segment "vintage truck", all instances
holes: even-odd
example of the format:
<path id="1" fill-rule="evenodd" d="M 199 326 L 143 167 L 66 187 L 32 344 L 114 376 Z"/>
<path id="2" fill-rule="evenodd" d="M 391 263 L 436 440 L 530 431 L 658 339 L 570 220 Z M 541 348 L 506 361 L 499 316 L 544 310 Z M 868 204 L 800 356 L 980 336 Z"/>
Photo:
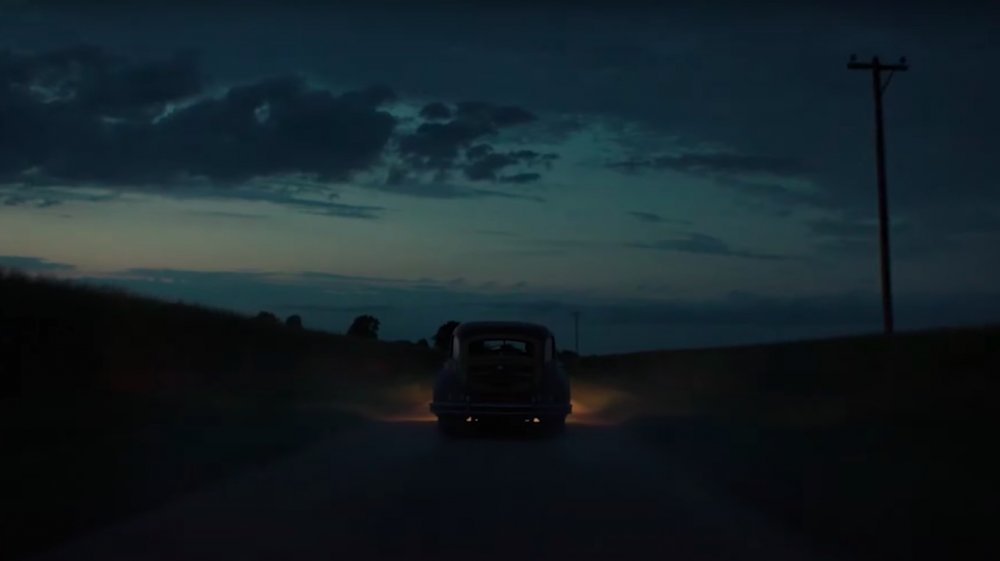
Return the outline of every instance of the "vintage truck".
<path id="1" fill-rule="evenodd" d="M 564 427 L 567 415 L 571 414 L 570 385 L 566 372 L 558 359 L 555 338 L 550 330 L 542 325 L 520 322 L 479 321 L 461 323 L 455 328 L 448 356 L 435 381 L 430 409 L 437 417 L 439 426 L 446 434 L 456 434 L 472 424 L 496 421 L 512 421 L 516 423 L 538 423 L 543 429 L 558 431 Z"/>

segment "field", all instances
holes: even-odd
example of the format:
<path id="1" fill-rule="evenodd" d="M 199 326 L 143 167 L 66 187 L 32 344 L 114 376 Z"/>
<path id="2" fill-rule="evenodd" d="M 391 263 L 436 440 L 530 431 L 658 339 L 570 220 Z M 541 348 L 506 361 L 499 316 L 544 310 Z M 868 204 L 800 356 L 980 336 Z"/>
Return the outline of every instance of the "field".
<path id="1" fill-rule="evenodd" d="M 990 327 L 900 334 L 890 338 L 872 336 L 733 348 L 662 352 L 583 358 L 576 371 L 575 383 L 599 395 L 609 393 L 596 388 L 614 388 L 602 414 L 639 431 L 644 437 L 724 493 L 786 528 L 848 558 L 895 559 L 989 558 L 995 547 L 986 524 L 997 515 L 995 478 L 988 468 L 996 420 L 997 374 L 1000 370 L 1000 328 Z"/>
<path id="2" fill-rule="evenodd" d="M 0 517 L 7 521 L 0 530 L 1 556 L 16 557 L 165 502 L 260 463 L 271 461 L 369 419 L 426 420 L 431 379 L 442 356 L 416 344 L 379 342 L 302 329 L 202 307 L 143 298 L 123 292 L 0 272 L 0 421 L 4 430 Z M 992 478 L 983 467 L 995 420 L 996 373 L 1000 371 L 1000 327 L 982 327 L 739 347 L 582 357 L 570 365 L 576 423 L 611 424 L 635 433 L 732 497 L 823 546 L 857 558 L 938 558 L 951 556 L 955 544 L 979 545 L 981 512 L 995 512 Z"/>
<path id="3" fill-rule="evenodd" d="M 123 292 L 0 271 L 0 424 L 3 428 L 0 515 L 0 558 L 15 557 L 162 502 L 314 442 L 362 420 L 362 412 L 392 413 L 397 404 L 383 398 L 385 390 L 412 378 L 426 378 L 440 359 L 432 352 L 416 345 L 362 340 L 264 322 L 225 311 L 148 299 Z"/>
<path id="4" fill-rule="evenodd" d="M 850 420 L 967 418 L 990 414 L 996 382 L 996 372 L 1000 372 L 1000 326 L 952 329 L 904 333 L 889 337 L 875 335 L 727 348 L 669 351 L 584 357 L 574 370 L 574 380 L 608 385 L 622 392 L 620 399 L 607 413 L 628 416 L 643 414 L 675 416 L 689 415 L 730 417 L 797 426 L 846 422 Z"/>

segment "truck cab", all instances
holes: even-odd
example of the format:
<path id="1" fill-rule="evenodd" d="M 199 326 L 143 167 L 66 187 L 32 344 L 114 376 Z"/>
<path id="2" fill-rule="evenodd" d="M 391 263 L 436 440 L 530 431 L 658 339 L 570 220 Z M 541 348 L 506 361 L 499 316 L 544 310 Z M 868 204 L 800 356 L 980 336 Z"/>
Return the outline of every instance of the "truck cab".
<path id="1" fill-rule="evenodd" d="M 540 423 L 544 428 L 560 430 L 564 427 L 566 418 L 571 412 L 569 379 L 558 358 L 554 335 L 543 325 L 520 322 L 462 322 L 454 331 L 449 355 L 436 377 L 430 410 L 437 416 L 439 426 L 445 433 L 454 433 L 473 423 L 502 420 L 524 423 Z"/>

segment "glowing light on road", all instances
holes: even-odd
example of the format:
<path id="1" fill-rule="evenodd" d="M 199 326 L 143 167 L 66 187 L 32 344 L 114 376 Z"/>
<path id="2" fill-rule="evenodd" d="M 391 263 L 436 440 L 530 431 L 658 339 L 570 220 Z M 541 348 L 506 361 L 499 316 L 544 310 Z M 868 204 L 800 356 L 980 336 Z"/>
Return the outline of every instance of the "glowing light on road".
<path id="1" fill-rule="evenodd" d="M 575 381 L 571 386 L 573 413 L 568 417 L 568 422 L 576 424 L 604 425 L 620 423 L 638 414 L 637 401 L 635 397 L 624 391 L 593 383 Z"/>
<path id="2" fill-rule="evenodd" d="M 431 422 L 437 419 L 429 410 L 429 404 L 432 398 L 432 387 L 430 382 L 416 382 L 404 384 L 396 384 L 383 388 L 367 390 L 332 406 L 374 420 L 386 422 Z M 621 423 L 639 414 L 638 400 L 628 392 L 607 386 L 577 380 L 571 387 L 573 412 L 567 419 L 569 423 L 587 425 L 604 425 Z"/>

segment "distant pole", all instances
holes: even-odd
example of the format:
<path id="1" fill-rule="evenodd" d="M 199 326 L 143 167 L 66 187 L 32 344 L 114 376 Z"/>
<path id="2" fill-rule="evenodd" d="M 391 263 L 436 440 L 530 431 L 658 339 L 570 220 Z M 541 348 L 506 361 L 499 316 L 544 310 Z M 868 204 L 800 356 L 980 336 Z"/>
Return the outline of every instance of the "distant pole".
<path id="1" fill-rule="evenodd" d="M 889 216 L 887 194 L 887 183 L 885 167 L 885 146 L 882 97 L 895 71 L 908 71 L 908 65 L 904 56 L 898 64 L 885 64 L 880 62 L 877 56 L 872 58 L 871 62 L 858 62 L 856 56 L 852 55 L 847 69 L 858 70 L 871 70 L 875 110 L 876 132 L 876 156 L 880 258 L 881 285 L 884 329 L 885 334 L 893 334 L 894 324 L 891 284 L 889 232 Z M 881 72 L 889 72 L 887 79 L 882 83 Z"/>
<path id="2" fill-rule="evenodd" d="M 578 357 L 579 355 L 579 317 L 580 313 L 577 311 L 573 312 L 574 320 L 574 330 L 575 348 L 575 352 Z"/>

